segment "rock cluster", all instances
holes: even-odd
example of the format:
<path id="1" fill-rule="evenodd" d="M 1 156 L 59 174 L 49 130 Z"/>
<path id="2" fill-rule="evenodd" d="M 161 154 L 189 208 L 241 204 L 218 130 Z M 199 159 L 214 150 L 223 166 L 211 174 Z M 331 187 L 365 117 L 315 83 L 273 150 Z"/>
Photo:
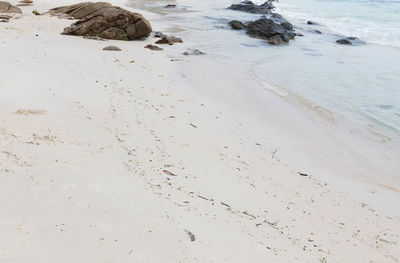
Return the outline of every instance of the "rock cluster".
<path id="1" fill-rule="evenodd" d="M 262 18 L 252 22 L 248 23 L 242 23 L 241 21 L 235 20 L 230 21 L 229 24 L 232 29 L 239 30 L 245 29 L 247 34 L 250 36 L 267 40 L 269 44 L 275 45 L 279 45 L 287 43 L 296 36 L 293 25 L 280 15 L 271 11 L 274 7 L 272 4 L 273 0 L 270 0 L 261 5 L 257 5 L 249 1 L 245 1 L 239 4 L 233 5 L 228 8 L 231 9 L 247 12 L 253 13 L 266 14 Z"/>
<path id="2" fill-rule="evenodd" d="M 259 38 L 267 40 L 269 44 L 276 45 L 280 45 L 286 43 L 288 43 L 290 39 L 294 39 L 296 35 L 293 30 L 293 25 L 288 22 L 284 22 L 279 24 L 270 19 L 264 18 L 260 19 L 250 23 L 246 28 L 247 34 L 250 36 Z"/>
<path id="3" fill-rule="evenodd" d="M 73 5 L 59 7 L 49 10 L 50 15 L 56 15 L 62 18 L 69 18 L 78 19 L 78 21 L 74 23 L 69 27 L 65 28 L 62 34 L 104 38 L 104 39 L 131 40 L 141 38 L 149 35 L 152 30 L 150 23 L 140 14 L 131 12 L 104 2 L 98 2 L 94 3 L 90 2 L 86 2 Z"/>
<path id="4" fill-rule="evenodd" d="M 268 1 L 260 5 L 255 4 L 251 1 L 245 1 L 239 4 L 233 4 L 228 8 L 230 9 L 240 11 L 257 14 L 271 14 L 272 11 L 271 10 L 275 7 L 272 5 L 272 1 Z"/>

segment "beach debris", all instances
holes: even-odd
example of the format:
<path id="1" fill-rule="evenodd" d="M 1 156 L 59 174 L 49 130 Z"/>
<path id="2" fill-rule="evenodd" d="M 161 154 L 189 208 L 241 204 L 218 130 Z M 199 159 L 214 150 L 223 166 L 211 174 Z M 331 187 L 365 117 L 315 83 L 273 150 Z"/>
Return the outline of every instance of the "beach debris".
<path id="1" fill-rule="evenodd" d="M 207 201 L 212 201 L 210 202 L 214 201 L 214 199 L 210 199 L 200 195 L 198 195 L 196 196 Z"/>
<path id="2" fill-rule="evenodd" d="M 189 237 L 192 242 L 194 242 L 196 240 L 195 236 L 191 231 L 187 230 L 185 230 L 185 231 Z"/>
<path id="3" fill-rule="evenodd" d="M 191 123 L 190 125 L 195 128 L 197 128 L 197 126 Z"/>
<path id="4" fill-rule="evenodd" d="M 336 41 L 338 44 L 347 45 L 360 45 L 365 44 L 365 43 L 356 37 L 346 37 L 348 38 L 344 38 L 336 40 Z"/>
<path id="5" fill-rule="evenodd" d="M 227 204 L 221 201 L 221 205 L 225 206 L 229 208 L 230 208 L 230 205 Z"/>
<path id="6" fill-rule="evenodd" d="M 144 18 L 141 14 L 131 12 L 116 6 L 103 2 L 98 2 L 94 3 L 90 2 L 76 4 L 67 6 L 63 6 L 51 9 L 48 13 L 55 15 L 61 18 L 71 18 L 79 20 L 63 30 L 62 34 L 67 35 L 90 36 L 94 36 L 107 39 L 126 40 L 130 40 L 142 38 L 147 36 L 151 33 L 152 29 L 149 21 Z"/>
<path id="7" fill-rule="evenodd" d="M 42 16 L 43 14 L 36 10 L 33 10 L 32 13 L 37 16 Z"/>
<path id="8" fill-rule="evenodd" d="M 162 38 L 154 43 L 159 44 L 166 44 L 173 45 L 175 43 L 183 43 L 182 39 L 180 38 L 179 38 L 172 36 L 165 36 L 165 35 L 161 37 Z"/>
<path id="9" fill-rule="evenodd" d="M 164 174 L 168 175 L 169 176 L 177 176 L 177 175 L 167 170 L 163 170 Z"/>
<path id="10" fill-rule="evenodd" d="M 232 4 L 228 9 L 245 12 L 257 14 L 271 14 L 271 10 L 274 9 L 273 3 L 272 5 L 273 0 L 270 0 L 260 5 L 255 4 L 251 1 L 244 1 L 238 4 Z"/>
<path id="11" fill-rule="evenodd" d="M 145 48 L 152 50 L 159 51 L 163 50 L 164 49 L 160 47 L 155 45 L 149 44 L 144 47 Z"/>
<path id="12" fill-rule="evenodd" d="M 133 59 L 128 63 L 135 63 L 135 60 Z"/>
<path id="13" fill-rule="evenodd" d="M 47 111 L 42 109 L 18 109 L 18 110 L 14 112 L 14 114 L 23 115 L 42 115 L 47 113 Z"/>
<path id="14" fill-rule="evenodd" d="M 167 8 L 176 8 L 176 4 L 168 4 L 164 7 Z"/>
<path id="15" fill-rule="evenodd" d="M 249 212 L 246 211 L 242 212 L 242 213 L 254 219 L 256 219 L 256 216 L 253 215 L 248 213 Z"/>
<path id="16" fill-rule="evenodd" d="M 307 177 L 308 175 L 309 174 L 298 172 L 297 172 L 300 176 L 304 176 Z"/>
<path id="17" fill-rule="evenodd" d="M 121 49 L 119 47 L 115 46 L 114 46 L 110 45 L 112 46 L 107 46 L 103 48 L 103 50 L 108 51 L 121 51 Z"/>
<path id="18" fill-rule="evenodd" d="M 296 34 L 293 30 L 288 28 L 294 28 L 290 23 L 283 22 L 282 24 L 275 23 L 272 19 L 262 18 L 248 24 L 246 29 L 249 36 L 263 39 L 267 40 L 269 44 L 276 45 L 280 45 L 286 43 L 288 43 L 290 39 L 294 39 Z"/>
<path id="19" fill-rule="evenodd" d="M 229 22 L 229 26 L 230 25 L 232 29 L 239 30 L 245 29 L 246 26 L 241 22 L 237 20 L 233 20 Z"/>
<path id="20" fill-rule="evenodd" d="M 183 55 L 187 56 L 192 55 L 203 55 L 207 54 L 197 49 L 189 49 L 189 50 L 183 53 Z"/>

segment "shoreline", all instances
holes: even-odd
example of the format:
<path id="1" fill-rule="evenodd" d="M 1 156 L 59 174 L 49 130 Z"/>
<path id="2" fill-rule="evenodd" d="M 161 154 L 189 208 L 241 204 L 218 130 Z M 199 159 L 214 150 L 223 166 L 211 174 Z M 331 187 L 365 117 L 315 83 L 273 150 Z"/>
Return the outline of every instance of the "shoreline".
<path id="1" fill-rule="evenodd" d="M 30 7 L 23 7 L 23 17 L 0 25 L 0 49 L 3 53 L 0 77 L 0 198 L 0 261 L 81 262 L 161 262 L 266 262 L 356 261 L 393 262 L 399 261 L 400 219 L 395 202 L 389 207 L 384 207 L 382 202 L 398 198 L 398 192 L 372 187 L 374 194 L 355 193 L 361 183 L 351 180 L 337 184 L 292 163 L 288 166 L 279 155 L 271 155 L 269 140 L 276 137 L 267 136 L 265 144 L 249 134 L 247 139 L 240 132 L 236 133 L 226 123 L 238 128 L 225 114 L 215 116 L 214 103 L 189 93 L 176 78 L 176 71 L 185 74 L 165 53 L 146 50 L 144 46 L 155 41 L 151 36 L 143 41 L 97 41 L 59 34 L 72 21 L 46 16 L 37 17 L 30 13 L 34 9 L 43 10 L 77 1 L 64 0 L 55 4 L 51 1 L 41 1 Z M 290 127 L 279 131 L 282 115 L 270 116 L 276 132 L 290 132 Z M 292 108 L 268 94 L 271 107 Z M 101 49 L 110 44 L 121 48 L 122 52 L 108 52 Z M 140 11 L 151 23 L 156 14 Z M 285 134 L 280 134 L 282 140 L 275 142 L 284 148 Z M 172 47 L 183 52 L 186 44 Z M 120 1 L 107 1 L 126 8 Z M 193 68 L 187 66 L 188 74 L 193 74 Z M 226 84 L 216 83 L 222 90 Z"/>

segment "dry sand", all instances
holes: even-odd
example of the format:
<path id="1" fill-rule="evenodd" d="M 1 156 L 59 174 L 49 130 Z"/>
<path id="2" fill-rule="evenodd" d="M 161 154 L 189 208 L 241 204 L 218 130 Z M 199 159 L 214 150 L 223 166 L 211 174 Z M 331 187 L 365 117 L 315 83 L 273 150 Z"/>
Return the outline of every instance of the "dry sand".
<path id="1" fill-rule="evenodd" d="M 74 2 L 42 0 L 23 8 L 24 16 L 0 26 L 0 262 L 280 262 L 400 262 L 400 219 L 397 213 L 392 214 L 368 203 L 353 199 L 314 175 L 301 175 L 296 168 L 281 162 L 272 154 L 239 144 L 203 106 L 174 86 L 169 76 L 173 63 L 161 52 L 147 50 L 143 46 L 155 42 L 152 38 L 142 41 L 128 42 L 90 40 L 58 34 L 72 21 L 30 14 L 33 9 L 44 11 L 51 7 Z M 393 190 L 374 186 L 371 195 L 400 194 Z M 119 46 L 121 52 L 102 51 L 108 45 Z M 144 14 L 151 20 L 152 14 Z"/>

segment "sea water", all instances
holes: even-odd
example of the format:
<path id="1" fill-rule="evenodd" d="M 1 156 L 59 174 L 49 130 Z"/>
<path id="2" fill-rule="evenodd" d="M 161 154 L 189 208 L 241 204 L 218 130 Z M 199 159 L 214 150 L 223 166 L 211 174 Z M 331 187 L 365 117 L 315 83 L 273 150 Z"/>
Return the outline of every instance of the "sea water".
<path id="1" fill-rule="evenodd" d="M 332 112 L 359 121 L 368 119 L 376 124 L 398 133 L 400 129 L 400 0 L 282 0 L 275 3 L 278 12 L 295 25 L 296 30 L 304 35 L 286 45 L 279 47 L 270 46 L 261 40 L 248 38 L 244 33 L 230 30 L 226 23 L 232 19 L 247 21 L 255 20 L 261 16 L 225 9 L 231 4 L 240 1 L 219 0 L 140 1 L 131 0 L 131 5 L 162 13 L 165 26 L 164 30 L 173 32 L 194 44 L 194 48 L 200 48 L 212 54 L 211 59 L 237 66 L 237 70 L 247 71 L 249 75 L 280 89 L 290 92 Z M 356 36 L 367 44 L 359 46 L 345 46 L 337 44 L 335 40 L 348 36 Z M 177 5 L 177 9 L 167 9 L 163 7 L 168 3 Z M 308 19 L 320 24 L 319 26 L 307 25 Z M 313 30 L 319 30 L 322 34 L 313 33 Z M 258 4 L 263 1 L 253 1 Z"/>
<path id="2" fill-rule="evenodd" d="M 313 139 L 307 136 L 307 128 L 295 122 L 286 126 L 280 122 L 291 122 L 290 118 L 302 118 L 293 111 L 288 113 L 289 107 L 281 107 L 276 104 L 276 116 L 282 115 L 281 119 L 271 115 L 271 109 L 267 106 L 276 102 L 262 92 L 266 90 L 277 95 L 281 99 L 289 101 L 317 114 L 331 124 L 329 128 L 341 130 L 346 134 L 357 135 L 343 143 L 344 147 L 351 145 L 349 152 L 357 149 L 362 153 L 369 140 L 361 140 L 359 144 L 350 145 L 356 140 L 360 130 L 373 137 L 379 144 L 364 150 L 369 152 L 368 159 L 382 163 L 391 160 L 386 166 L 398 167 L 391 174 L 400 173 L 398 168 L 400 132 L 400 1 L 352 0 L 282 0 L 275 2 L 276 12 L 281 14 L 295 26 L 295 31 L 304 34 L 284 46 L 271 46 L 263 40 L 248 37 L 245 32 L 232 30 L 227 23 L 231 20 L 254 21 L 262 16 L 226 9 L 232 4 L 241 1 L 221 0 L 178 0 L 174 1 L 144 0 L 130 0 L 129 5 L 134 8 L 156 12 L 160 15 L 158 19 L 153 19 L 155 29 L 184 39 L 184 44 L 165 47 L 165 51 L 172 59 L 179 70 L 182 86 L 189 92 L 204 98 L 209 102 L 219 106 L 215 108 L 215 112 L 227 115 L 241 115 L 242 119 L 250 119 L 259 116 L 254 122 L 263 122 L 265 130 L 274 125 L 281 128 L 268 133 L 265 138 L 279 138 L 272 133 L 290 134 L 286 130 L 296 130 L 290 136 L 298 136 L 296 140 L 282 140 L 279 145 L 288 142 L 287 152 L 298 153 L 293 159 L 301 159 L 303 150 L 312 144 Z M 339 45 L 335 40 L 351 36 L 359 37 L 366 44 L 357 46 Z M 186 57 L 181 54 L 189 48 L 202 50 L 207 55 Z M 260 128 L 249 124 L 248 133 L 258 133 L 260 140 L 263 134 Z M 316 143 L 314 152 L 321 152 L 317 148 L 328 140 L 321 137 L 320 142 Z M 338 152 L 326 157 L 326 162 L 336 158 Z M 168 4 L 176 4 L 176 8 L 164 8 Z M 320 25 L 307 25 L 308 19 Z M 332 147 L 332 143 L 324 146 L 327 150 Z M 385 152 L 385 146 L 395 151 Z M 266 141 L 270 144 L 274 144 L 274 140 Z M 264 1 L 252 1 L 259 4 Z"/>

